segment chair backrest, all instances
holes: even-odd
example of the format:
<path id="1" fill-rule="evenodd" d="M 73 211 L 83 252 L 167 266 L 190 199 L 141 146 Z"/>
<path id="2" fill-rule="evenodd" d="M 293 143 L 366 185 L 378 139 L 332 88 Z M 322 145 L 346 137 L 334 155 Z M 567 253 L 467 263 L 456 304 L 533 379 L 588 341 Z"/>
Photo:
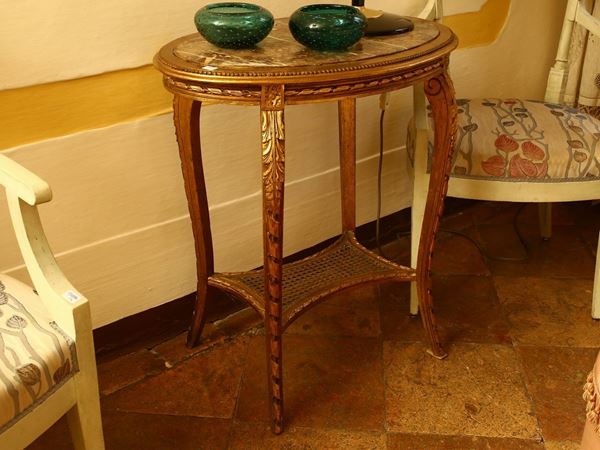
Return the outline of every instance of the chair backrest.
<path id="1" fill-rule="evenodd" d="M 582 0 L 568 0 L 556 58 L 553 66 L 550 70 L 545 97 L 545 101 L 555 103 L 563 103 L 569 68 L 569 56 L 574 31 L 577 24 L 596 36 L 600 36 L 600 20 L 591 15 Z"/>
<path id="2" fill-rule="evenodd" d="M 416 84 L 413 89 L 413 95 L 415 120 L 415 124 L 418 129 L 428 129 L 428 121 L 426 107 L 427 102 L 423 86 L 420 84 Z M 441 21 L 443 17 L 443 0 L 427 0 L 421 11 L 417 16 L 422 19 Z"/>
<path id="3" fill-rule="evenodd" d="M 417 16 L 422 19 L 431 20 L 441 20 L 443 16 L 443 0 L 427 0 L 421 11 Z"/>
<path id="4" fill-rule="evenodd" d="M 595 36 L 600 36 L 600 20 L 590 14 L 582 0 L 568 0 L 555 63 L 550 71 L 544 101 L 554 103 L 563 103 L 569 70 L 569 55 L 574 31 L 577 23 Z M 426 99 L 421 87 L 415 87 L 414 102 L 415 119 L 417 128 L 424 129 L 428 127 L 425 107 Z M 443 0 L 427 0 L 418 17 L 430 20 L 443 20 Z"/>

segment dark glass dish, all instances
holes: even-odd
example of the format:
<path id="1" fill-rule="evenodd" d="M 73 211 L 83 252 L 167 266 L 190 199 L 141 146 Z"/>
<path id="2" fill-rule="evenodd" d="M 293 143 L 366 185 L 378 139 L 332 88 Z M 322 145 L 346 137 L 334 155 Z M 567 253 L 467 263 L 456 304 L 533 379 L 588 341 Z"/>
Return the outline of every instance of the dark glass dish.
<path id="1" fill-rule="evenodd" d="M 316 4 L 302 7 L 293 13 L 289 21 L 289 28 L 294 38 L 302 44 L 312 49 L 323 51 L 344 51 L 356 43 L 362 38 L 366 24 L 366 18 L 357 8 L 345 5 L 325 4 Z"/>
<path id="2" fill-rule="evenodd" d="M 194 21 L 199 33 L 209 42 L 219 47 L 233 49 L 251 48 L 263 40 L 270 32 L 274 25 L 273 15 L 267 10 L 257 5 L 248 3 L 227 2 L 210 4 L 201 9 L 195 14 Z"/>

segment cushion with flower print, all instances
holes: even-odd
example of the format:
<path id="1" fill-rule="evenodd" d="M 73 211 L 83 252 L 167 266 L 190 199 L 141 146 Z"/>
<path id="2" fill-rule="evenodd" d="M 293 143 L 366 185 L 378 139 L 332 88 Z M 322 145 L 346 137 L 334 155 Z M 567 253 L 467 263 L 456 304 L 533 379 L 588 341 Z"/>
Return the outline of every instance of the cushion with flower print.
<path id="1" fill-rule="evenodd" d="M 492 179 L 500 181 L 521 181 L 550 182 L 558 180 L 569 181 L 585 181 L 600 180 L 600 120 L 575 108 L 562 105 L 516 99 L 461 99 L 456 101 L 458 106 L 458 129 L 452 171 L 453 177 Z M 410 126 L 407 146 L 410 157 L 414 160 L 414 127 Z M 430 126 L 430 166 L 433 147 L 433 126 Z"/>
<path id="2" fill-rule="evenodd" d="M 31 408 L 42 401 L 74 374 L 76 367 L 76 356 L 73 341 L 53 321 L 51 315 L 43 303 L 30 287 L 5 275 L 0 276 L 0 433 L 17 420 Z"/>

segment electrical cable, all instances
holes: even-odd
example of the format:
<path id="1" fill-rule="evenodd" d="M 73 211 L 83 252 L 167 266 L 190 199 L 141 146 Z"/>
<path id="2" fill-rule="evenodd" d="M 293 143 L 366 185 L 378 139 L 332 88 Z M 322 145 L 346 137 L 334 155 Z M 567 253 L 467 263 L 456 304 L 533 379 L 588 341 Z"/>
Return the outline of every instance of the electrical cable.
<path id="1" fill-rule="evenodd" d="M 382 198 L 382 178 L 384 143 L 384 129 L 385 109 L 382 108 L 380 113 L 379 130 L 379 155 L 378 166 L 377 189 L 377 212 L 375 236 L 377 249 L 380 255 L 387 259 L 381 247 L 381 241 L 380 230 Z"/>
<path id="2" fill-rule="evenodd" d="M 523 249 L 524 257 L 506 257 L 491 255 L 484 244 L 463 232 L 459 231 L 440 228 L 438 233 L 443 233 L 455 235 L 464 238 L 473 244 L 484 258 L 491 261 L 520 262 L 528 260 L 529 256 L 529 249 L 525 240 L 518 227 L 518 220 L 526 204 L 522 204 L 517 210 L 512 221 L 513 228 L 518 239 Z M 377 213 L 375 227 L 375 235 L 376 247 L 379 254 L 387 259 L 394 260 L 395 258 L 388 257 L 384 252 L 381 245 L 381 220 L 382 198 L 382 179 L 384 148 L 384 123 L 386 108 L 386 102 L 382 98 L 379 125 L 379 153 L 377 183 Z M 411 230 L 396 232 L 396 238 L 411 235 Z"/>

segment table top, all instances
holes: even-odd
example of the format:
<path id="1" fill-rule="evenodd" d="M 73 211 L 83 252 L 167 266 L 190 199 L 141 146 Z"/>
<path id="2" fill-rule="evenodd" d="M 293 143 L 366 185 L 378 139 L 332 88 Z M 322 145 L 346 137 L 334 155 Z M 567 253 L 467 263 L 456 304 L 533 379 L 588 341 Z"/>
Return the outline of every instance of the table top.
<path id="1" fill-rule="evenodd" d="M 322 52 L 308 49 L 295 41 L 288 30 L 287 19 L 277 19 L 271 34 L 254 48 L 239 50 L 221 49 L 209 43 L 199 34 L 188 35 L 173 41 L 164 46 L 155 57 L 155 66 L 163 73 L 166 88 L 173 92 L 200 98 L 213 98 L 236 97 L 244 103 L 259 95 L 261 84 L 284 84 L 287 92 L 294 93 L 294 87 L 305 91 L 304 98 L 308 99 L 308 92 L 320 88 L 324 83 L 335 89 L 334 85 L 363 80 L 373 77 L 379 80 L 400 75 L 411 70 L 432 71 L 444 66 L 444 60 L 457 45 L 457 39 L 450 29 L 434 22 L 413 18 L 415 29 L 408 33 L 388 36 L 366 37 L 346 52 Z M 386 84 L 402 81 L 390 79 Z"/>

